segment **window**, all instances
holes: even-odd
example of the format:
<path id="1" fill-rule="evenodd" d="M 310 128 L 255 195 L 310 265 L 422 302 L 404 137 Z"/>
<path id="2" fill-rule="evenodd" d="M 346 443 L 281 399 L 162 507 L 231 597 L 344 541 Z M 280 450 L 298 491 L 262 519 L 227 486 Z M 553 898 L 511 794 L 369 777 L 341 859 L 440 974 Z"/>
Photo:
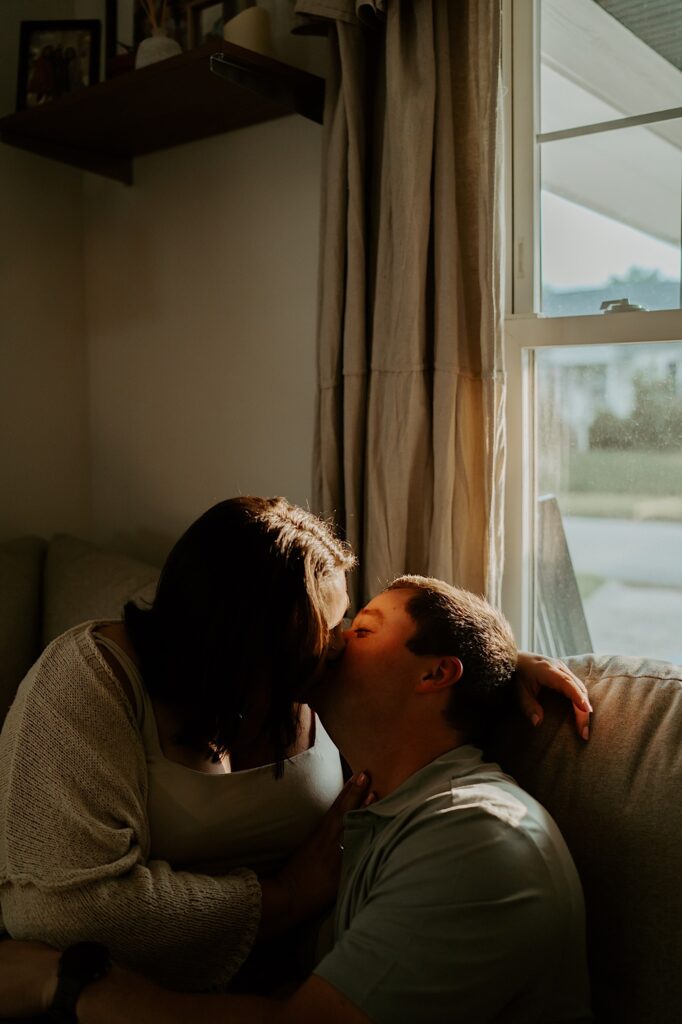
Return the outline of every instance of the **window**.
<path id="1" fill-rule="evenodd" d="M 633 653 L 682 662 L 682 313 L 680 309 L 682 194 L 682 4 L 651 0 L 510 0 L 505 5 L 505 80 L 508 87 L 508 166 L 510 262 L 506 330 L 509 442 L 504 606 L 523 644 L 550 653 Z"/>

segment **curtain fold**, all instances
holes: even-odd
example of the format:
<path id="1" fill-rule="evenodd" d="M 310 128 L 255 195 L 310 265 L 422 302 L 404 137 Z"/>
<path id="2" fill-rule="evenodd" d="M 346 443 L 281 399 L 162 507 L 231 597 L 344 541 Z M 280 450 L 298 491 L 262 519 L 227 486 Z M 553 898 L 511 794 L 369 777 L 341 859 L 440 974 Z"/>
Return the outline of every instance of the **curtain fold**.
<path id="1" fill-rule="evenodd" d="M 314 474 L 314 501 L 318 512 L 335 517 L 361 559 L 353 597 L 361 603 L 402 571 L 436 575 L 499 601 L 502 560 L 504 413 L 501 287 L 500 7 L 498 2 L 430 0 L 298 0 L 300 23 L 316 29 L 327 20 L 332 56 L 325 123 L 318 342 L 319 395 Z"/>

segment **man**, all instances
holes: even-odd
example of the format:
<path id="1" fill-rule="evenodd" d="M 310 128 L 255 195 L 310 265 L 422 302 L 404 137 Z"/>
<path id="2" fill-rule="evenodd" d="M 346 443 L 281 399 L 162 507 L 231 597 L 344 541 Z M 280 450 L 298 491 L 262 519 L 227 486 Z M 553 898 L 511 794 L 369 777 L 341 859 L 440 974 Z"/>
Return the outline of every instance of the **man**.
<path id="1" fill-rule="evenodd" d="M 85 985 L 76 1001 L 79 1024 L 173 1024 L 210 1018 L 217 1022 L 289 1024 L 361 1024 L 365 1022 L 541 1022 L 590 1020 L 582 897 L 576 871 L 557 828 L 543 809 L 469 743 L 483 725 L 505 708 L 518 652 L 506 621 L 481 599 L 436 580 L 403 576 L 360 611 L 346 635 L 344 656 L 329 669 L 315 693 L 316 709 L 354 771 L 368 770 L 377 800 L 346 815 L 343 870 L 336 915 L 336 942 L 309 979 L 284 1001 L 241 995 L 187 995 L 164 990 L 117 968 Z M 10 943 L 0 947 L 0 1011 L 33 1014 L 52 1005 L 60 954 L 43 946 Z M 67 951 L 62 988 L 82 983 L 69 967 Z M 98 968 L 79 965 L 92 979 Z"/>

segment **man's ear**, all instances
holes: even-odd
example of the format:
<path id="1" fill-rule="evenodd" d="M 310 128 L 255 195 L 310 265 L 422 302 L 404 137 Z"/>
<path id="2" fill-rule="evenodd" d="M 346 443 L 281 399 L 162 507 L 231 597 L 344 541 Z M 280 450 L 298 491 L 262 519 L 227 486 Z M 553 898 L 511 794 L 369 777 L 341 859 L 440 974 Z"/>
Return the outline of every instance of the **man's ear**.
<path id="1" fill-rule="evenodd" d="M 463 665 L 459 658 L 452 656 L 444 656 L 432 662 L 428 669 L 422 676 L 415 689 L 416 693 L 435 693 L 443 690 L 455 684 L 461 677 L 463 673 Z"/>

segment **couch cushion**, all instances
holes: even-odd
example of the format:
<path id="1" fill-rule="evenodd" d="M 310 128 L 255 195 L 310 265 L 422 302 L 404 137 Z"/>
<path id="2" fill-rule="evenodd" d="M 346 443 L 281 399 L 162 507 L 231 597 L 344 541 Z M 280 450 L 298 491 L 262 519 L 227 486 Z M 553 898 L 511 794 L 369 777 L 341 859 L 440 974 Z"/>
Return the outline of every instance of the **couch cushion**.
<path id="1" fill-rule="evenodd" d="M 488 752 L 551 812 L 567 840 L 583 883 L 587 916 L 588 946 L 595 1013 L 598 1021 L 664 1024 L 678 1020 L 682 1003 L 682 824 L 682 667 L 661 662 L 632 658 L 586 655 L 566 661 L 587 684 L 594 709 L 592 736 L 586 745 L 575 735 L 570 707 L 561 699 L 546 699 L 545 723 L 537 730 L 519 718 L 507 726 Z"/>
<path id="2" fill-rule="evenodd" d="M 124 603 L 130 599 L 152 600 L 159 573 L 158 568 L 125 555 L 99 548 L 68 535 L 57 535 L 50 544 L 47 553 L 45 568 L 42 641 L 44 645 L 71 627 L 89 619 L 115 619 L 121 616 Z"/>
<path id="3" fill-rule="evenodd" d="M 40 652 L 40 618 L 42 579 L 46 542 L 38 537 L 24 537 L 0 544 L 0 725 L 14 697 L 18 684 Z"/>

